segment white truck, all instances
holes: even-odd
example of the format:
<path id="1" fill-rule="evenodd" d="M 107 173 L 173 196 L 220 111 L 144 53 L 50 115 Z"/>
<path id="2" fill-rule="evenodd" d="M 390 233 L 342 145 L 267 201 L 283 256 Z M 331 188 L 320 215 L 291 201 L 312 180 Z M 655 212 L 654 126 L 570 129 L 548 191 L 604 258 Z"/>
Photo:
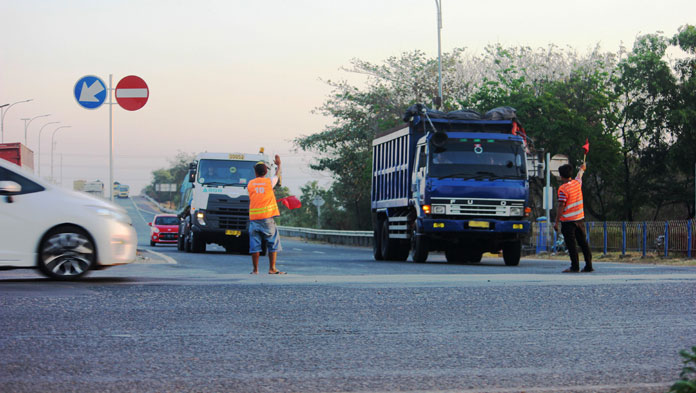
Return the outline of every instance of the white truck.
<path id="1" fill-rule="evenodd" d="M 180 223 L 178 243 L 178 250 L 197 253 L 205 252 L 207 244 L 215 243 L 225 248 L 226 252 L 248 252 L 249 242 L 248 232 L 249 212 L 249 199 L 246 187 L 249 181 L 255 178 L 254 165 L 261 161 L 270 167 L 271 163 L 267 155 L 262 152 L 256 154 L 240 153 L 200 153 L 190 165 L 189 174 L 181 185 Z"/>

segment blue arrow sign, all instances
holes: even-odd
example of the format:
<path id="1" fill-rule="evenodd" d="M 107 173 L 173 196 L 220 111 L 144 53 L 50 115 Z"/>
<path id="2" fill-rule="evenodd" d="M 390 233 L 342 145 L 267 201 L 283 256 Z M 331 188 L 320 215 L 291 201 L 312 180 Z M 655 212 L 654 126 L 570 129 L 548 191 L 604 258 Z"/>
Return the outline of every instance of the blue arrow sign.
<path id="1" fill-rule="evenodd" d="M 87 109 L 95 109 L 101 106 L 105 101 L 107 94 L 107 89 L 105 83 L 99 78 L 95 76 L 85 76 L 78 80 L 74 88 L 74 95 L 79 105 Z"/>

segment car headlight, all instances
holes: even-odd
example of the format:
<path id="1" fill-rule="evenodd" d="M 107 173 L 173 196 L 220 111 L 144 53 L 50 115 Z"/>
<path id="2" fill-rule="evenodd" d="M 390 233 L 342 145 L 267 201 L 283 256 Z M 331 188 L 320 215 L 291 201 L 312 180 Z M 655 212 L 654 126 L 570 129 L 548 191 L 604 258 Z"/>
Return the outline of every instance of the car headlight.
<path id="1" fill-rule="evenodd" d="M 160 232 L 159 228 L 155 227 L 153 227 L 152 230 L 153 233 L 158 233 Z"/>
<path id="2" fill-rule="evenodd" d="M 111 219 L 130 225 L 132 224 L 132 220 L 125 212 L 103 206 L 88 206 L 95 211 L 96 214 L 105 218 Z"/>
<path id="3" fill-rule="evenodd" d="M 433 204 L 432 209 L 433 214 L 445 214 L 446 212 L 446 207 L 443 205 L 434 205 Z"/>
<path id="4" fill-rule="evenodd" d="M 524 212 L 524 211 L 523 207 L 511 207 L 510 210 L 510 215 L 513 216 L 523 216 Z"/>

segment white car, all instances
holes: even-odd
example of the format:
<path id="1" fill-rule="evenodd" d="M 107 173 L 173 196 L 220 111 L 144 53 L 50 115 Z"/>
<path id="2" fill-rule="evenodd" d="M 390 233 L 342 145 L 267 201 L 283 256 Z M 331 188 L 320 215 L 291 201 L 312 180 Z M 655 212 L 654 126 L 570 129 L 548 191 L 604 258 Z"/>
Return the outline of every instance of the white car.
<path id="1" fill-rule="evenodd" d="M 66 280 L 79 278 L 91 270 L 133 262 L 136 258 L 137 238 L 129 216 L 124 209 L 111 203 L 85 194 L 59 188 L 44 181 L 16 165 L 0 158 L 0 269 L 19 268 L 37 268 L 40 272 L 53 279 Z"/>

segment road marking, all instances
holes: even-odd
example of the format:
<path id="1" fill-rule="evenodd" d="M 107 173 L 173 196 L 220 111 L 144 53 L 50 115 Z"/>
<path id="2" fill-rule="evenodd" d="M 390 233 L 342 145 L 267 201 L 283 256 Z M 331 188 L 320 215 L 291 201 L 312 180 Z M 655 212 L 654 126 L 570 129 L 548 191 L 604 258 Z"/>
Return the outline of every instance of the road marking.
<path id="1" fill-rule="evenodd" d="M 162 253 L 151 250 L 144 250 L 146 251 L 154 254 L 165 260 L 167 263 L 168 264 L 177 264 L 176 260 Z"/>
<path id="2" fill-rule="evenodd" d="M 139 216 L 140 216 L 144 223 L 148 223 L 150 221 L 145 220 L 144 216 L 143 216 L 138 207 L 132 199 L 133 198 L 127 198 L 130 200 Z"/>
<path id="3" fill-rule="evenodd" d="M 542 387 L 527 387 L 505 388 L 493 388 L 471 389 L 461 390 L 463 389 L 441 390 L 427 390 L 431 393 L 515 393 L 524 392 L 549 393 L 566 391 L 575 392 L 600 392 L 604 390 L 621 391 L 625 391 L 629 389 L 649 389 L 662 388 L 667 389 L 672 385 L 668 383 L 634 383 L 632 384 L 602 385 L 586 385 L 564 386 Z M 372 393 L 392 393 L 397 391 L 369 391 Z M 399 391 L 397 392 L 408 393 L 422 392 L 422 390 L 410 391 Z M 368 393 L 366 392 L 356 392 L 359 393 Z"/>
<path id="4" fill-rule="evenodd" d="M 313 253 L 320 254 L 326 254 L 325 252 L 319 251 L 313 251 Z"/>

